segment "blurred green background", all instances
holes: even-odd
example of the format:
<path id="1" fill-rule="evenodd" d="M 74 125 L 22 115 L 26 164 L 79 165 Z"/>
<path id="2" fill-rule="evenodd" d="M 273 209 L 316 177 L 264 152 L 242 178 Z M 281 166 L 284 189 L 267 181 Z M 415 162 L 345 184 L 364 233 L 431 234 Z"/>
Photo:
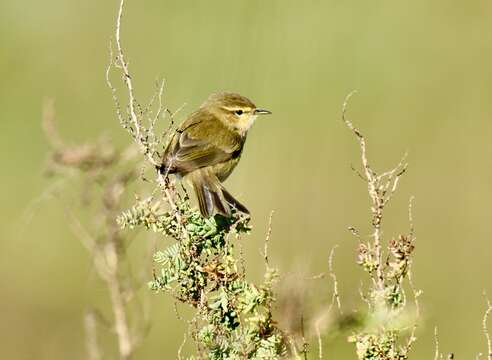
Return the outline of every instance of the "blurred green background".
<path id="1" fill-rule="evenodd" d="M 425 292 L 421 298 L 425 324 L 420 327 L 413 359 L 434 356 L 434 325 L 439 327 L 441 351 L 455 352 L 458 358 L 470 358 L 487 349 L 480 324 L 485 308 L 484 289 L 492 295 L 490 210 L 492 202 L 491 132 L 492 98 L 492 2 L 484 0 L 462 1 L 455 0 L 375 1 L 334 0 L 162 1 L 128 1 L 124 23 L 123 38 L 140 99 L 145 100 L 152 94 L 154 78 L 163 75 L 166 80 L 166 104 L 173 110 L 186 103 L 179 120 L 198 106 L 212 91 L 233 90 L 252 98 L 259 106 L 271 109 L 275 115 L 257 122 L 249 137 L 242 162 L 226 185 L 252 210 L 255 231 L 244 241 L 251 279 L 259 279 L 262 271 L 260 251 L 265 236 L 269 212 L 275 210 L 270 258 L 284 274 L 303 268 L 314 274 L 327 270 L 328 251 L 338 243 L 334 266 L 339 278 L 342 302 L 348 312 L 359 305 L 358 285 L 365 274 L 355 265 L 356 243 L 345 229 L 351 224 L 368 233 L 369 213 L 365 184 L 350 170 L 350 164 L 358 164 L 358 145 L 339 119 L 344 98 L 352 89 L 359 89 L 350 106 L 350 116 L 368 137 L 371 161 L 378 170 L 394 165 L 408 149 L 410 166 L 386 218 L 386 238 L 408 230 L 407 205 L 409 197 L 415 194 L 414 218 L 418 235 L 413 282 Z M 62 205 L 54 200 L 36 200 L 53 181 L 42 176 L 49 148 L 40 127 L 42 100 L 54 96 L 61 133 L 75 143 L 97 138 L 103 131 L 123 147 L 129 139 L 119 126 L 104 75 L 117 7 L 117 1 L 74 0 L 0 1 L 0 153 L 1 158 L 0 295 L 0 357 L 7 359 L 81 359 L 85 357 L 82 316 L 92 303 L 107 309 L 107 291 L 96 279 L 86 251 L 69 231 Z M 137 354 L 138 359 L 175 358 L 185 326 L 177 320 L 169 298 L 164 295 L 152 295 L 152 327 Z M 325 353 L 332 358 L 355 358 L 354 346 L 340 339 L 326 343 Z M 331 285 L 327 279 L 315 284 L 314 294 L 327 294 Z M 143 237 L 130 247 L 139 251 Z M 328 295 L 317 303 L 330 301 Z"/>

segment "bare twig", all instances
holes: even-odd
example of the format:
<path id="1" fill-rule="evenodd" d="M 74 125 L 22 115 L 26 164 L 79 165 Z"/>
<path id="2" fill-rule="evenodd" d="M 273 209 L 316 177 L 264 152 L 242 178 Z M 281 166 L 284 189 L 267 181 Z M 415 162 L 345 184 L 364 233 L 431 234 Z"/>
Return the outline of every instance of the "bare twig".
<path id="1" fill-rule="evenodd" d="M 151 119 L 150 123 L 150 127 L 149 129 L 152 134 L 154 134 L 154 130 L 156 122 L 157 122 L 161 115 L 164 108 L 163 101 L 163 97 L 164 87 L 165 83 L 164 80 L 161 80 L 158 89 L 157 96 L 159 103 L 157 111 L 154 117 Z"/>
<path id="2" fill-rule="evenodd" d="M 376 175 L 368 163 L 365 137 L 361 133 L 346 116 L 348 108 L 348 103 L 350 99 L 356 92 L 355 90 L 348 94 L 344 102 L 342 112 L 342 119 L 350 130 L 352 131 L 358 140 L 361 151 L 361 159 L 365 175 L 368 185 L 368 189 L 372 202 L 373 223 L 374 229 L 374 235 L 373 233 L 377 263 L 377 269 L 376 267 L 378 289 L 382 291 L 384 287 L 383 280 L 382 260 L 381 243 L 381 231 L 380 227 L 381 223 L 383 203 L 378 193 L 378 183 Z"/>
<path id="3" fill-rule="evenodd" d="M 169 114 L 169 121 L 170 119 L 168 126 L 159 139 L 159 142 L 163 143 L 165 139 L 169 134 L 173 128 L 174 124 L 174 119 L 178 113 L 182 111 L 186 105 L 186 103 L 183 103 L 176 111 L 172 112 L 168 109 L 166 109 L 166 113 Z"/>
<path id="4" fill-rule="evenodd" d="M 126 305 L 128 298 L 120 278 L 121 272 L 121 256 L 120 251 L 123 239 L 119 235 L 119 229 L 114 221 L 114 212 L 118 210 L 123 186 L 133 178 L 133 173 L 125 170 L 113 177 L 108 177 L 101 200 L 104 211 L 102 218 L 104 225 L 103 229 L 95 234 L 87 229 L 69 207 L 65 206 L 66 214 L 72 231 L 91 256 L 98 276 L 104 281 L 109 291 L 114 318 L 114 328 L 117 335 L 120 359 L 130 359 L 135 346 L 135 342 L 129 328 Z M 117 162 L 119 154 L 113 147 L 104 142 L 99 145 L 88 144 L 76 147 L 66 147 L 58 134 L 55 124 L 53 104 L 48 102 L 45 106 L 43 125 L 48 139 L 49 139 L 54 151 L 52 159 L 57 170 L 63 173 L 76 170 L 76 173 L 85 175 L 87 180 L 91 181 L 103 172 L 110 174 Z M 89 312 L 85 319 L 88 355 L 90 359 L 97 359 L 101 358 L 97 342 L 96 321 L 96 312 Z"/>
<path id="5" fill-rule="evenodd" d="M 370 239 L 363 240 L 357 230 L 353 227 L 349 227 L 349 231 L 359 240 L 358 262 L 370 276 L 371 282 L 367 296 L 360 290 L 362 299 L 368 304 L 369 317 L 376 317 L 378 325 L 369 334 L 359 333 L 354 338 L 358 349 L 373 349 L 372 345 L 381 352 L 380 357 L 386 359 L 407 358 L 413 344 L 416 340 L 416 331 L 420 313 L 420 308 L 418 298 L 420 294 L 413 285 L 410 272 L 411 268 L 411 255 L 414 249 L 414 231 L 412 213 L 412 199 L 409 204 L 409 213 L 410 231 L 408 235 L 400 235 L 387 242 L 383 241 L 383 229 L 382 225 L 385 208 L 392 199 L 398 187 L 401 176 L 405 173 L 407 168 L 406 152 L 397 165 L 389 170 L 379 173 L 369 164 L 366 140 L 361 132 L 347 117 L 348 103 L 355 91 L 347 96 L 344 102 L 342 112 L 342 120 L 356 138 L 359 144 L 362 167 L 362 173 L 352 168 L 360 178 L 367 182 L 367 190 L 370 201 L 371 227 Z M 402 326 L 391 332 L 388 326 L 399 319 L 407 306 L 407 296 L 403 284 L 407 275 L 414 295 L 417 317 L 403 347 L 399 338 L 399 333 L 408 329 Z M 359 359 L 364 359 L 372 354 L 372 350 L 368 352 L 358 353 Z M 381 343 L 392 344 L 386 348 L 381 347 Z"/>
<path id="6" fill-rule="evenodd" d="M 134 87 L 128 64 L 124 54 L 121 42 L 121 28 L 124 5 L 124 0 L 120 0 L 119 8 L 116 23 L 115 35 L 116 47 L 116 63 L 113 63 L 112 56 L 112 49 L 110 45 L 110 55 L 111 59 L 106 72 L 106 80 L 109 88 L 111 89 L 116 106 L 118 118 L 123 127 L 127 129 L 134 140 L 138 145 L 149 163 L 156 168 L 160 168 L 160 159 L 156 159 L 157 152 L 154 150 L 156 145 L 155 140 L 149 144 L 149 138 L 156 139 L 154 132 L 154 125 L 163 108 L 162 102 L 162 98 L 164 82 L 159 86 L 158 94 L 159 100 L 159 107 L 157 112 L 157 116 L 151 123 L 149 129 L 146 129 L 142 123 L 141 116 L 136 112 L 137 103 L 135 95 Z M 115 88 L 112 84 L 109 77 L 110 71 L 113 65 L 121 69 L 126 87 L 128 99 L 128 114 L 130 121 L 129 125 L 121 113 L 120 107 Z M 184 225 L 183 220 L 174 200 L 174 195 L 167 177 L 158 171 L 157 174 L 157 181 L 168 203 L 175 213 L 175 215 L 181 227 L 181 234 L 186 238 L 190 238 Z"/>
<path id="7" fill-rule="evenodd" d="M 303 344 L 302 343 L 302 348 L 301 353 L 303 354 L 304 360 L 307 360 L 308 348 L 308 343 L 306 339 L 305 332 L 304 320 L 304 316 L 301 312 L 301 316 L 300 320 L 301 324 L 300 324 L 302 340 Z"/>
<path id="8" fill-rule="evenodd" d="M 267 269 L 269 268 L 268 248 L 269 243 L 272 231 L 272 223 L 274 211 L 272 210 L 270 213 L 267 233 L 265 238 L 263 255 L 265 264 Z"/>
<path id="9" fill-rule="evenodd" d="M 341 306 L 340 298 L 338 290 L 338 281 L 335 273 L 333 267 L 333 260 L 335 251 L 338 246 L 337 244 L 331 249 L 328 261 L 328 273 L 332 279 L 333 283 L 333 289 L 332 298 L 329 306 L 325 314 L 319 317 L 314 324 L 318 343 L 318 355 L 319 359 L 323 359 L 323 350 L 321 334 L 320 327 L 321 323 L 325 321 L 327 315 L 331 313 L 331 311 L 336 303 L 339 314 L 343 314 Z M 316 279 L 324 277 L 325 274 L 321 274 L 311 278 L 312 279 Z"/>
<path id="10" fill-rule="evenodd" d="M 69 218 L 69 224 L 72 230 L 72 232 L 79 240 L 89 253 L 96 251 L 96 241 L 92 235 L 89 232 L 82 224 L 78 218 L 76 217 L 68 206 L 65 206 L 66 213 Z"/>
<path id="11" fill-rule="evenodd" d="M 370 301 L 364 292 L 364 284 L 362 280 L 361 280 L 358 288 L 359 294 L 361 298 L 367 306 L 368 307 L 368 311 L 371 311 L 373 306 L 372 305 Z"/>
<path id="12" fill-rule="evenodd" d="M 127 61 L 125 59 L 121 43 L 121 38 L 120 34 L 122 15 L 123 17 L 124 0 L 121 0 L 120 2 L 116 24 L 116 28 L 115 37 L 117 49 L 117 65 L 121 67 L 124 77 L 124 81 L 128 89 L 129 103 L 129 111 L 132 123 L 133 123 L 135 133 L 134 134 L 136 139 L 140 142 L 142 141 L 141 134 L 141 125 L 138 117 L 135 111 L 135 107 L 136 101 L 134 94 L 132 79 L 129 72 L 128 65 Z"/>
<path id="13" fill-rule="evenodd" d="M 336 303 L 338 310 L 340 314 L 344 314 L 343 313 L 341 306 L 340 298 L 338 290 L 338 283 L 336 275 L 333 269 L 333 259 L 335 251 L 338 246 L 339 245 L 335 245 L 330 252 L 328 264 L 329 266 L 329 274 L 333 281 L 333 290 L 332 301 L 331 303 L 328 311 L 331 311 L 331 309 L 335 303 Z"/>
<path id="14" fill-rule="evenodd" d="M 355 227 L 351 226 L 349 226 L 348 229 L 353 236 L 356 237 L 360 244 L 361 240 L 361 237 L 359 232 Z"/>
<path id="15" fill-rule="evenodd" d="M 296 359 L 300 359 L 299 353 L 298 352 L 296 343 L 293 337 L 292 336 L 288 336 L 287 339 L 290 346 L 290 348 L 293 354 L 293 357 Z"/>
<path id="16" fill-rule="evenodd" d="M 177 356 L 178 354 L 178 359 L 181 360 L 182 358 L 182 351 L 187 341 L 187 332 L 185 331 L 183 336 L 183 340 L 178 350 Z"/>
<path id="17" fill-rule="evenodd" d="M 97 331 L 97 318 L 96 314 L 94 310 L 90 310 L 86 313 L 84 321 L 86 337 L 86 344 L 88 356 L 88 360 L 100 360 L 102 357 L 98 342 Z"/>
<path id="18" fill-rule="evenodd" d="M 408 340 L 406 346 L 407 352 L 409 352 L 413 344 L 416 340 L 416 333 L 418 326 L 418 324 L 421 318 L 421 313 L 419 297 L 421 296 L 422 292 L 421 290 L 417 290 L 413 282 L 413 274 L 411 270 L 412 265 L 412 261 L 409 261 L 407 274 L 408 278 L 408 282 L 413 295 L 415 306 L 415 322 L 413 326 Z M 410 227 L 408 238 L 412 243 L 415 239 L 415 235 L 413 215 L 413 204 L 414 198 L 413 196 L 409 198 L 408 211 L 408 215 Z"/>
<path id="19" fill-rule="evenodd" d="M 187 331 L 185 331 L 183 336 L 183 340 L 179 348 L 178 349 L 177 355 L 179 360 L 183 359 L 182 358 L 182 351 L 187 341 L 187 336 L 188 338 Z M 174 303 L 174 309 L 177 319 L 184 323 L 186 323 L 184 319 L 180 314 L 178 309 L 178 305 L 175 301 Z M 191 326 L 191 324 L 188 325 Z"/>
<path id="20" fill-rule="evenodd" d="M 486 293 L 487 292 L 484 292 L 484 296 L 486 300 L 487 304 L 487 308 L 484 314 L 482 321 L 482 328 L 487 344 L 487 357 L 489 360 L 492 359 L 492 343 L 490 334 L 487 325 L 488 319 L 492 310 L 492 305 Z"/>
<path id="21" fill-rule="evenodd" d="M 409 200 L 408 210 L 408 214 L 409 222 L 410 226 L 409 237 L 413 239 L 415 234 L 414 224 L 413 213 L 413 204 L 415 197 L 413 196 L 411 196 Z"/>
<path id="22" fill-rule="evenodd" d="M 55 125 L 55 116 L 54 99 L 50 98 L 45 100 L 43 104 L 42 125 L 43 129 L 50 144 L 55 150 L 64 146 L 63 142 L 60 137 Z"/>
<path id="23" fill-rule="evenodd" d="M 434 329 L 434 337 L 435 347 L 434 360 L 439 360 L 440 356 L 439 344 L 438 331 L 437 325 Z"/>
<path id="24" fill-rule="evenodd" d="M 132 337 L 129 329 L 128 320 L 125 308 L 126 302 L 124 298 L 124 293 L 118 274 L 119 261 L 120 261 L 116 243 L 114 240 L 105 245 L 104 251 L 109 275 L 106 282 L 109 289 L 115 322 L 115 329 L 118 339 L 119 352 L 122 360 L 130 359 L 134 349 L 133 345 Z"/>
<path id="25" fill-rule="evenodd" d="M 383 217 L 383 211 L 385 206 L 389 202 L 397 188 L 398 183 L 401 176 L 406 171 L 407 165 L 405 161 L 406 153 L 402 158 L 397 166 L 390 170 L 379 174 L 370 166 L 367 155 L 367 149 L 365 137 L 353 124 L 347 117 L 348 103 L 350 99 L 357 91 L 353 91 L 346 96 L 342 110 L 342 119 L 346 125 L 353 133 L 358 140 L 361 153 L 361 158 L 364 176 L 360 176 L 366 179 L 368 186 L 368 191 L 371 201 L 372 223 L 373 229 L 374 249 L 376 260 L 376 275 L 374 280 L 380 294 L 383 294 L 384 288 L 384 279 L 383 268 L 384 264 L 382 246 L 382 235 L 381 224 Z"/>
<path id="26" fill-rule="evenodd" d="M 320 360 L 323 359 L 323 347 L 321 334 L 320 329 L 320 320 L 317 320 L 315 324 L 315 328 L 317 337 L 318 345 L 318 357 Z"/>
<path id="27" fill-rule="evenodd" d="M 362 180 L 367 182 L 369 180 L 365 178 L 364 175 L 361 174 L 359 170 L 357 170 L 351 163 L 351 168 L 360 179 L 362 179 Z"/>

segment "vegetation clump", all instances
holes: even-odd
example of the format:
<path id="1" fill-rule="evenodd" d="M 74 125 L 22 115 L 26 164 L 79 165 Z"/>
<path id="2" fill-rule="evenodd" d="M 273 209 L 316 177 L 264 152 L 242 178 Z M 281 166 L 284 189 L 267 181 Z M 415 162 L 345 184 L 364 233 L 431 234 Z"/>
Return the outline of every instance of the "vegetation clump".
<path id="1" fill-rule="evenodd" d="M 194 325 L 192 333 L 202 356 L 211 359 L 275 359 L 285 352 L 285 346 L 282 334 L 272 319 L 272 306 L 274 299 L 272 288 L 278 276 L 276 269 L 268 267 L 262 285 L 256 285 L 246 281 L 244 269 L 240 269 L 239 259 L 235 253 L 235 242 L 240 241 L 239 236 L 250 231 L 250 217 L 234 211 L 230 218 L 217 215 L 209 219 L 202 217 L 199 212 L 191 208 L 188 195 L 177 197 L 176 211 L 165 211 L 159 201 L 146 200 L 138 202 L 135 206 L 118 216 L 118 223 L 123 227 L 143 226 L 152 231 L 163 234 L 174 239 L 176 243 L 154 254 L 154 261 L 158 267 L 149 286 L 152 291 L 170 293 L 175 299 L 196 309 L 197 313 L 192 321 Z"/>

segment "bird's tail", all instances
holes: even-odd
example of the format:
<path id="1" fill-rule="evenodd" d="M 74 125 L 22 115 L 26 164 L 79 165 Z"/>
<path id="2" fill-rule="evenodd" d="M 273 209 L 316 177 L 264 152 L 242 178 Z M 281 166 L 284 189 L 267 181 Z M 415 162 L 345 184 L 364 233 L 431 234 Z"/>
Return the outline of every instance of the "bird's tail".
<path id="1" fill-rule="evenodd" d="M 205 217 L 208 218 L 216 214 L 220 214 L 227 217 L 231 217 L 231 206 L 244 213 L 250 214 L 247 208 L 234 198 L 223 186 L 215 174 L 210 169 L 198 169 L 189 174 L 190 179 L 196 193 L 201 214 Z"/>

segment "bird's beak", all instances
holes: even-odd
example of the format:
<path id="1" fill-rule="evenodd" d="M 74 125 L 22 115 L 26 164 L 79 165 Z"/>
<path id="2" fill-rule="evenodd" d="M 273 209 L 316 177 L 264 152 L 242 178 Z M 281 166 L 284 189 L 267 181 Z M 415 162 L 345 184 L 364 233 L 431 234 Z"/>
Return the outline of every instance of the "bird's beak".
<path id="1" fill-rule="evenodd" d="M 272 114 L 272 112 L 268 110 L 264 109 L 255 109 L 255 115 L 265 115 Z"/>

